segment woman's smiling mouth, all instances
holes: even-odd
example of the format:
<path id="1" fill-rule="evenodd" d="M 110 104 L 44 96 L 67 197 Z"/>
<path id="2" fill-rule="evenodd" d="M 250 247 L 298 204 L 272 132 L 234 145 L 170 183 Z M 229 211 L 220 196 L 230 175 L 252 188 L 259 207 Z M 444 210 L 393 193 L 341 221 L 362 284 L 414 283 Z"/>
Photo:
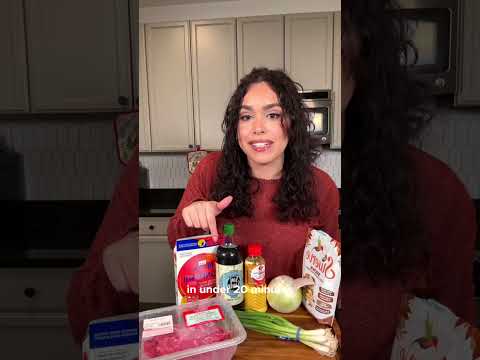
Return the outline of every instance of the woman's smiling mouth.
<path id="1" fill-rule="evenodd" d="M 248 143 L 252 146 L 252 147 L 254 151 L 259 152 L 263 152 L 268 151 L 271 147 L 273 143 L 272 141 L 268 140 L 255 140 L 257 141 L 252 141 Z"/>

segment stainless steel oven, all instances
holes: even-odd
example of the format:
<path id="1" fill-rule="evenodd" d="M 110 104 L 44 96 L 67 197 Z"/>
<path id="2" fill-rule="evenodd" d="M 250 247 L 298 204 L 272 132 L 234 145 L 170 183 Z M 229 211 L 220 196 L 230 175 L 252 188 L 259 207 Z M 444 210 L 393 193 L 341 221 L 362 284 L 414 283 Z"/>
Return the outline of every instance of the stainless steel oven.
<path id="1" fill-rule="evenodd" d="M 417 63 L 413 64 L 410 60 L 413 54 L 409 54 L 407 64 L 411 70 L 430 86 L 434 94 L 454 94 L 456 90 L 457 26 L 458 28 L 459 0 L 399 0 L 400 13 L 407 22 L 411 33 L 411 38 L 417 49 L 418 53 Z"/>
<path id="2" fill-rule="evenodd" d="M 330 90 L 310 90 L 301 92 L 304 106 L 309 114 L 314 126 L 311 130 L 312 136 L 318 137 L 322 144 L 330 144 L 331 138 L 331 95 Z"/>

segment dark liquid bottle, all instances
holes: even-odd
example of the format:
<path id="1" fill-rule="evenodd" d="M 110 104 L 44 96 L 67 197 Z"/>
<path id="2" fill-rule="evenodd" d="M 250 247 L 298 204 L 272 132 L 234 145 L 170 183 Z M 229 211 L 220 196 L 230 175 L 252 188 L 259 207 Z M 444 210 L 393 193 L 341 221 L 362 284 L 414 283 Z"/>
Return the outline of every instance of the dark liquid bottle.
<path id="1" fill-rule="evenodd" d="M 243 302 L 243 294 L 242 290 L 243 286 L 243 260 L 239 250 L 238 246 L 233 243 L 234 225 L 232 224 L 224 224 L 224 230 L 225 242 L 217 248 L 216 261 L 216 274 L 217 286 L 219 290 L 219 294 L 233 306 L 237 305 Z"/>

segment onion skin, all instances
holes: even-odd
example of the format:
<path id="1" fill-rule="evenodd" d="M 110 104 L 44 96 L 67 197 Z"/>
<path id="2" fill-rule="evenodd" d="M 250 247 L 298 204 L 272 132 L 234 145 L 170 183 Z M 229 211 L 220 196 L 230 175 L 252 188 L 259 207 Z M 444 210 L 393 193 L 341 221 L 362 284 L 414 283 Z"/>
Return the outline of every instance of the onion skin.
<path id="1" fill-rule="evenodd" d="M 285 275 L 280 275 L 271 280 L 268 286 L 267 297 L 267 301 L 272 308 L 278 312 L 283 313 L 290 313 L 295 311 L 299 308 L 302 301 L 302 293 L 301 289 L 296 287 L 292 277 Z"/>

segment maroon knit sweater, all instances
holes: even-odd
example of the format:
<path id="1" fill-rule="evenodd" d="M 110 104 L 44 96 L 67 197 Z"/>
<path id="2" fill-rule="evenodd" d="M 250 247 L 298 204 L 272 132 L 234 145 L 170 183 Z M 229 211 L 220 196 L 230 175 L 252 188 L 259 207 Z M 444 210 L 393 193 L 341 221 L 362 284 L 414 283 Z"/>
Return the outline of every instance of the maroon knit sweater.
<path id="1" fill-rule="evenodd" d="M 310 227 L 323 230 L 338 240 L 338 220 L 339 194 L 336 185 L 326 173 L 319 169 L 313 168 L 316 195 L 320 214 L 309 222 L 295 224 L 291 222 L 281 223 L 276 218 L 276 210 L 272 200 L 277 191 L 281 180 L 259 180 L 260 190 L 252 196 L 252 201 L 254 212 L 252 218 L 242 217 L 231 219 L 224 219 L 221 213 L 217 218 L 217 226 L 220 232 L 226 222 L 235 224 L 234 242 L 240 245 L 244 257 L 246 253 L 246 245 L 253 242 L 261 244 L 263 248 L 262 254 L 266 262 L 266 277 L 268 281 L 278 275 L 288 274 L 294 277 L 301 276 L 301 268 L 303 253 L 308 231 Z M 168 231 L 168 239 L 173 249 L 176 239 L 183 237 L 202 234 L 203 230 L 188 228 L 184 222 L 181 213 L 184 208 L 196 201 L 203 200 L 210 200 L 209 195 L 215 181 L 217 163 L 221 155 L 220 151 L 210 154 L 202 160 L 191 177 L 174 217 L 170 221 Z"/>
<path id="2" fill-rule="evenodd" d="M 474 206 L 463 185 L 446 165 L 421 151 L 411 147 L 410 152 L 415 169 L 420 214 L 425 222 L 431 260 L 427 266 L 427 272 L 420 274 L 413 274 L 406 288 L 398 282 L 385 283 L 375 286 L 367 279 L 352 281 L 341 280 L 342 309 L 336 313 L 342 329 L 342 354 L 344 359 L 389 359 L 399 314 L 399 306 L 402 295 L 406 291 L 433 298 L 448 307 L 455 313 L 475 325 L 472 277 L 472 263 L 476 230 Z"/>

